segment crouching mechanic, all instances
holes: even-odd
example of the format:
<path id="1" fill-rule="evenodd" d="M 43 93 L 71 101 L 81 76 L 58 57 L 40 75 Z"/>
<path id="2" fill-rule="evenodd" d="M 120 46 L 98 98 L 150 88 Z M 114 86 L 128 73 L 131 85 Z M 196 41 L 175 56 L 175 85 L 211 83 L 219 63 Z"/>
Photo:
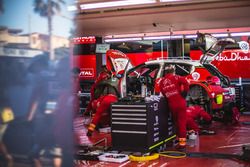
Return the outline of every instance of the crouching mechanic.
<path id="1" fill-rule="evenodd" d="M 110 109 L 111 103 L 117 102 L 118 100 L 117 96 L 116 96 L 112 94 L 108 94 L 100 97 L 92 102 L 92 108 L 96 111 L 91 123 L 88 128 L 87 136 L 91 136 L 97 125 L 110 125 Z"/>
<path id="2" fill-rule="evenodd" d="M 112 73 L 111 74 L 111 70 L 110 72 L 104 64 L 102 67 L 102 71 L 98 76 L 94 83 L 91 87 L 90 92 L 90 98 L 91 98 L 89 103 L 85 112 L 85 114 L 87 114 L 91 111 L 93 110 L 92 105 L 92 103 L 95 99 L 95 90 L 98 84 L 102 81 L 106 80 L 110 78 Z"/>
<path id="3" fill-rule="evenodd" d="M 161 80 L 160 85 L 160 90 L 161 92 L 167 100 L 168 104 L 168 106 L 173 116 L 173 118 L 174 124 L 176 128 L 176 133 L 178 142 L 177 149 L 184 149 L 186 146 L 186 133 L 187 135 L 186 126 L 186 101 L 184 97 L 183 97 L 185 93 L 186 95 L 189 89 L 189 84 L 187 80 L 183 77 L 178 75 L 175 75 L 175 66 L 173 65 L 169 65 L 165 67 L 165 75 L 163 79 Z"/>
<path id="4" fill-rule="evenodd" d="M 199 124 L 196 122 L 202 121 L 200 120 L 205 121 L 206 124 L 210 124 L 212 121 L 212 117 L 201 107 L 197 105 L 193 105 L 195 106 L 189 106 L 187 109 L 187 129 L 189 132 L 193 132 L 192 131 L 199 134 L 216 134 L 214 133 L 216 132 L 203 129 L 202 130 L 199 128 Z"/>

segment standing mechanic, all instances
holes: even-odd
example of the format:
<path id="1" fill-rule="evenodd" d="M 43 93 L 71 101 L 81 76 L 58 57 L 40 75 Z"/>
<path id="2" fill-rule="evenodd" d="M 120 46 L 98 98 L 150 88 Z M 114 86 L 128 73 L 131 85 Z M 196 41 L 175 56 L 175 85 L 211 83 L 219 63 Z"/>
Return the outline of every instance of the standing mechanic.
<path id="1" fill-rule="evenodd" d="M 110 109 L 111 103 L 117 102 L 118 99 L 117 96 L 116 96 L 112 94 L 106 94 L 108 95 L 103 95 L 98 98 L 99 99 L 93 100 L 92 104 L 91 104 L 93 109 L 96 111 L 92 121 L 88 128 L 87 136 L 91 136 L 97 125 L 101 124 L 102 125 L 109 125 L 110 123 Z"/>
<path id="2" fill-rule="evenodd" d="M 161 92 L 167 100 L 169 109 L 172 113 L 173 117 L 173 120 L 176 127 L 176 131 L 177 137 L 178 142 L 177 149 L 184 149 L 186 146 L 186 124 L 187 120 L 186 115 L 186 109 L 187 109 L 186 105 L 186 101 L 184 97 L 187 93 L 189 89 L 189 84 L 187 80 L 185 78 L 175 74 L 175 66 L 173 65 L 169 65 L 165 67 L 165 75 L 163 79 L 161 80 L 160 85 L 160 90 Z"/>

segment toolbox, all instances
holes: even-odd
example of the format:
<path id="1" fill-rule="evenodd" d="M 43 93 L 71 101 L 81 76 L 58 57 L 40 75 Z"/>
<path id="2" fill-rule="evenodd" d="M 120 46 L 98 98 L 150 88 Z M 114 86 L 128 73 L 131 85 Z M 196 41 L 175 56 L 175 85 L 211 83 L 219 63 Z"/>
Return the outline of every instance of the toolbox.
<path id="1" fill-rule="evenodd" d="M 111 128 L 112 146 L 113 150 L 129 151 L 136 152 L 149 152 L 158 148 L 168 142 L 172 141 L 175 137 L 175 133 L 171 114 L 167 106 L 166 100 L 162 97 L 158 96 L 157 97 L 145 99 L 126 101 L 119 101 L 111 105 Z"/>

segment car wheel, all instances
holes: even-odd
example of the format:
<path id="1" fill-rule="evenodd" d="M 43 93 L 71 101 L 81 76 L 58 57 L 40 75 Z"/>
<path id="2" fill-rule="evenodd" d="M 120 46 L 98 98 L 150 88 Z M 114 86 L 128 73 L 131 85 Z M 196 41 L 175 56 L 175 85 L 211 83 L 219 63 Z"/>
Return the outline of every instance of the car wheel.
<path id="1" fill-rule="evenodd" d="M 199 85 L 192 85 L 190 88 L 188 95 L 186 99 L 189 105 L 197 105 L 201 106 L 210 114 L 212 114 L 212 103 L 205 89 Z"/>

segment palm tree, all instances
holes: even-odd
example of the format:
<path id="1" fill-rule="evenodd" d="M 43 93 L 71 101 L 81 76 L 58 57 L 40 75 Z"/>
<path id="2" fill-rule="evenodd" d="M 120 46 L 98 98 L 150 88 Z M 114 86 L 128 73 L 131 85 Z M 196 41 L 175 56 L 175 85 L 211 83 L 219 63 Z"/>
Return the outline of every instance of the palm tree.
<path id="1" fill-rule="evenodd" d="M 52 44 L 52 19 L 55 14 L 60 12 L 61 10 L 60 4 L 64 4 L 66 3 L 62 0 L 34 0 L 34 12 L 37 13 L 42 17 L 44 17 L 48 19 L 48 26 L 49 40 L 48 44 L 49 50 L 49 55 L 51 60 L 54 60 L 54 56 L 51 44 Z"/>

